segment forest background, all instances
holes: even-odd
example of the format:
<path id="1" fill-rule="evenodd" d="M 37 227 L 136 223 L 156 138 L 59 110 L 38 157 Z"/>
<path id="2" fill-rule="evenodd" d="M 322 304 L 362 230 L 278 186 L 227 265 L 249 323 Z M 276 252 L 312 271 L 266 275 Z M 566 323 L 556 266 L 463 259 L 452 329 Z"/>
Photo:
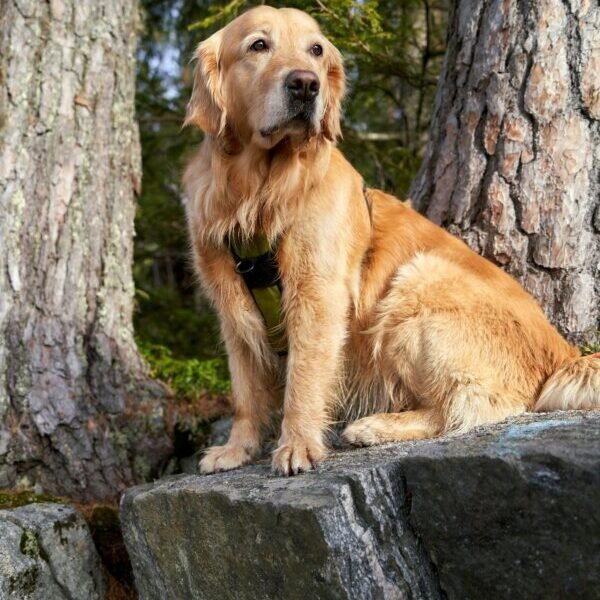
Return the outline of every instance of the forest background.
<path id="1" fill-rule="evenodd" d="M 183 164 L 203 138 L 199 130 L 181 130 L 185 105 L 190 95 L 193 65 L 190 60 L 197 44 L 243 11 L 261 2 L 235 0 L 225 3 L 208 0 L 142 0 L 143 26 L 139 40 L 136 107 L 141 136 L 143 167 L 142 190 L 137 211 L 134 272 L 136 291 L 135 329 L 139 348 L 151 366 L 152 374 L 167 382 L 179 397 L 193 399 L 202 393 L 226 393 L 229 388 L 224 349 L 219 340 L 217 320 L 195 283 L 190 265 L 180 180 Z M 317 18 L 327 36 L 343 53 L 350 87 L 345 102 L 341 148 L 369 184 L 405 198 L 421 162 L 427 140 L 437 82 L 445 50 L 448 7 L 446 0 L 292 0 L 268 2 L 274 6 L 290 6 L 305 10 Z"/>

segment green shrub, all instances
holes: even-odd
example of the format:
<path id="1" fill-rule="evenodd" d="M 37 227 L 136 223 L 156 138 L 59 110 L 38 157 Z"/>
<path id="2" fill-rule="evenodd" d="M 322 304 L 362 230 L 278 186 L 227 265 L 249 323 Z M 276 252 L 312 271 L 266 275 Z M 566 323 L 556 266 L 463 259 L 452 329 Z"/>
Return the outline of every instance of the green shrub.
<path id="1" fill-rule="evenodd" d="M 203 360 L 192 358 L 174 358 L 171 350 L 161 345 L 138 339 L 138 346 L 142 355 L 149 364 L 152 377 L 160 379 L 170 386 L 178 399 L 192 399 L 207 391 L 214 394 L 229 394 L 231 389 L 226 359 L 222 357 Z"/>
<path id="2" fill-rule="evenodd" d="M 600 353 L 600 331 L 595 331 L 587 336 L 588 338 L 580 347 L 581 354 L 584 356 L 592 354 Z"/>

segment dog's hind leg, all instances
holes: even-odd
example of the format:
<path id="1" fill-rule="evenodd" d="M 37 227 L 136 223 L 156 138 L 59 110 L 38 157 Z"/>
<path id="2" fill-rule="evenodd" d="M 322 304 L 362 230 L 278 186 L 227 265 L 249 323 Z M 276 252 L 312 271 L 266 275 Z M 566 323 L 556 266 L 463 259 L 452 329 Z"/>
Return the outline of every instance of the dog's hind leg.
<path id="1" fill-rule="evenodd" d="M 499 387 L 495 389 L 492 385 L 486 385 L 482 383 L 471 382 L 457 385 L 448 395 L 443 405 L 443 425 L 442 432 L 455 433 L 464 433 L 477 426 L 488 423 L 498 422 L 510 416 L 516 415 L 526 411 L 527 407 L 525 399 L 509 392 Z"/>
<path id="2" fill-rule="evenodd" d="M 351 444 L 359 446 L 369 446 L 389 442 L 415 440 L 433 437 L 440 433 L 442 426 L 441 416 L 436 409 L 428 408 L 423 408 L 396 413 L 382 413 L 362 418 L 348 425 L 342 434 L 345 440 Z"/>
<path id="3" fill-rule="evenodd" d="M 360 419 L 349 425 L 343 432 L 344 439 L 353 445 L 367 446 L 390 442 L 408 441 L 434 437 L 443 433 L 464 433 L 479 425 L 500 421 L 509 416 L 520 414 L 526 410 L 526 406 L 522 399 L 514 397 L 507 393 L 496 393 L 480 384 L 473 383 L 456 386 L 440 407 L 420 409 L 397 413 L 382 413 Z"/>

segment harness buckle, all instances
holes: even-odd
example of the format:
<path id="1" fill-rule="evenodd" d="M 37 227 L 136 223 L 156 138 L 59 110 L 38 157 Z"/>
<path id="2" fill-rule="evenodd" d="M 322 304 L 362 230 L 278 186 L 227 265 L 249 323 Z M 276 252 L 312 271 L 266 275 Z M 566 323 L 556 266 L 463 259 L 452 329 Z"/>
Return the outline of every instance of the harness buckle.
<path id="1" fill-rule="evenodd" d="M 255 259 L 249 259 L 241 258 L 235 265 L 235 270 L 238 274 L 243 275 L 247 274 L 253 271 L 255 267 Z"/>

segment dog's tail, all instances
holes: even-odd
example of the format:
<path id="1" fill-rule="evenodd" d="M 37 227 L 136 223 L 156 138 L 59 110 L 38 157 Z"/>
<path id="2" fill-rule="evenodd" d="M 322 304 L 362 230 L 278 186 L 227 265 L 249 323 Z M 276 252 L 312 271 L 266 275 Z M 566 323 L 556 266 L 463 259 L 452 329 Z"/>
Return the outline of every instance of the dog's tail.
<path id="1" fill-rule="evenodd" d="M 557 410 L 584 409 L 600 409 L 600 353 L 577 358 L 556 370 L 548 379 L 543 387 L 534 409 L 538 412 L 547 412 Z"/>

